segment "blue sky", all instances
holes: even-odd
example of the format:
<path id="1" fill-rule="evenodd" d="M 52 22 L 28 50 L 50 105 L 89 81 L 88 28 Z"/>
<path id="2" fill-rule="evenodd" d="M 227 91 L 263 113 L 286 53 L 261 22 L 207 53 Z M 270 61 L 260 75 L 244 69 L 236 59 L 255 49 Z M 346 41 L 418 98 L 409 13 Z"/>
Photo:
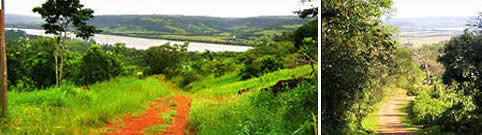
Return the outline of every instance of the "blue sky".
<path id="1" fill-rule="evenodd" d="M 440 16 L 475 16 L 478 12 L 482 12 L 482 0 L 394 0 L 394 5 L 395 13 L 393 17 L 397 18 L 414 17 L 419 17 Z"/>
<path id="2" fill-rule="evenodd" d="M 96 15 L 109 14 L 179 14 L 186 15 L 207 16 L 230 17 L 245 17 L 258 16 L 281 15 L 294 15 L 292 12 L 302 7 L 301 0 L 80 0 L 86 7 L 94 9 Z M 47 0 L 5 0 L 6 4 L 6 13 L 11 13 L 25 15 L 37 15 L 31 12 L 33 7 L 38 6 Z M 319 4 L 321 0 L 318 1 Z"/>

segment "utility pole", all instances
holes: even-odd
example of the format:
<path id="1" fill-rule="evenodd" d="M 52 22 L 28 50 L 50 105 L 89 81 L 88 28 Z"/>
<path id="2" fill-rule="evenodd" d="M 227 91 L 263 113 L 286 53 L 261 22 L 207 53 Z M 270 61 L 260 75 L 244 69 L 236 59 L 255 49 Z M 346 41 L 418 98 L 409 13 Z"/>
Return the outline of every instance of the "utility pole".
<path id="1" fill-rule="evenodd" d="M 0 116 L 2 118 L 7 118 L 7 65 L 6 54 L 5 35 L 5 7 L 4 0 L 1 0 L 1 5 L 0 24 L 0 64 L 0 73 L 1 71 L 0 84 L 1 90 L 0 94 L 1 110 L 2 110 Z"/>

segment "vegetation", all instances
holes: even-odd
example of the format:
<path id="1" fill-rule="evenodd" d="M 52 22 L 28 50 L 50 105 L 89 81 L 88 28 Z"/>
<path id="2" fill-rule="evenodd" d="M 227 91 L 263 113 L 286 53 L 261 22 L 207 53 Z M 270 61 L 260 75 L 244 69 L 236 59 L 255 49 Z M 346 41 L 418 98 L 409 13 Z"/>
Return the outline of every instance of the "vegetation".
<path id="1" fill-rule="evenodd" d="M 360 130 L 362 126 L 361 121 L 368 113 L 372 111 L 372 106 L 381 100 L 383 96 L 383 91 L 382 86 L 386 84 L 393 66 L 393 55 L 396 49 L 396 43 L 391 37 L 393 31 L 390 26 L 381 25 L 380 20 L 381 16 L 389 11 L 392 3 L 390 0 L 385 0 L 369 2 L 364 2 L 356 0 L 352 1 L 334 0 L 336 1 L 323 1 L 322 16 L 322 63 L 321 68 L 322 76 L 321 80 L 322 84 L 322 122 L 327 124 L 322 125 L 323 134 L 348 134 Z M 362 6 L 372 8 L 353 8 Z"/>
<path id="2" fill-rule="evenodd" d="M 44 18 L 46 23 L 41 25 L 41 26 L 45 31 L 46 34 L 51 34 L 55 35 L 56 44 L 56 48 L 54 52 L 55 56 L 55 71 L 56 83 L 57 87 L 61 87 L 62 83 L 64 61 L 65 41 L 70 28 L 73 26 L 75 35 L 80 38 L 87 39 L 95 34 L 102 31 L 97 30 L 95 26 L 89 25 L 88 26 L 86 22 L 93 17 L 94 10 L 88 8 L 84 8 L 83 9 L 84 5 L 80 4 L 80 0 L 48 0 L 47 2 L 43 3 L 41 7 L 35 7 L 32 11 L 40 14 Z M 60 64 L 58 58 L 60 52 Z"/>
<path id="3" fill-rule="evenodd" d="M 100 46 L 96 45 L 92 45 L 87 52 L 78 63 L 78 71 L 74 71 L 73 75 L 76 83 L 84 85 L 111 79 L 123 73 L 123 65 L 114 57 L 110 55 L 104 53 Z"/>
<path id="4" fill-rule="evenodd" d="M 425 64 L 420 64 L 424 69 L 428 69 L 434 74 L 432 78 L 434 80 L 432 84 L 428 84 L 421 86 L 414 87 L 413 93 L 416 95 L 415 100 L 410 107 L 411 113 L 410 119 L 416 124 L 423 124 L 425 129 L 421 132 L 428 134 L 475 134 L 480 133 L 481 122 L 480 99 L 480 82 L 478 82 L 480 61 L 478 59 L 480 34 L 478 32 L 478 24 L 468 24 L 474 27 L 469 30 L 465 30 L 463 35 L 453 37 L 447 42 L 433 45 L 416 50 L 414 52 L 427 52 L 416 57 L 423 60 Z M 428 76 L 425 80 L 430 79 Z"/>
<path id="5" fill-rule="evenodd" d="M 152 102 L 160 97 L 187 96 L 188 102 L 169 102 L 168 111 L 157 115 L 164 123 L 143 128 L 142 134 L 158 134 L 163 132 L 175 122 L 180 112 L 189 111 L 189 123 L 196 134 L 312 134 L 316 132 L 318 94 L 318 32 L 318 21 L 315 17 L 304 19 L 289 17 L 234 18 L 226 19 L 206 17 L 150 16 L 145 17 L 129 16 L 118 21 L 116 16 L 107 20 L 95 20 L 89 23 L 110 23 L 103 26 L 121 33 L 141 32 L 160 36 L 166 33 L 151 32 L 161 27 L 163 31 L 168 31 L 177 34 L 193 36 L 202 33 L 207 37 L 215 36 L 230 40 L 229 43 L 253 43 L 254 48 L 246 52 L 188 52 L 189 43 L 179 44 L 167 44 L 151 47 L 145 50 L 127 49 L 123 43 L 111 45 L 97 45 L 90 42 L 65 38 L 66 32 L 72 28 L 82 38 L 90 37 L 94 33 L 98 32 L 94 26 L 87 23 L 92 16 L 93 10 L 83 8 L 79 1 L 50 0 L 33 10 L 40 13 L 47 22 L 41 26 L 49 33 L 53 33 L 55 37 L 30 36 L 20 31 L 9 31 L 8 51 L 9 97 L 9 117 L 0 121 L 0 132 L 8 134 L 105 134 L 111 130 L 107 125 L 119 122 L 126 114 L 136 118 Z M 260 40 L 253 39 L 265 34 L 276 34 Z M 129 26 L 110 26 L 115 22 L 123 22 Z M 192 109 L 177 111 L 176 106 L 181 107 L 186 106 Z M 202 19 L 197 22 L 183 19 Z M 185 25 L 177 21 L 190 22 Z M 63 81 L 64 85 L 60 86 L 58 81 Z M 181 91 L 170 83 L 186 91 Z M 60 57 L 60 66 L 58 61 L 56 57 Z M 134 25 L 132 19 L 138 22 Z M 233 36 L 238 38 L 225 38 Z"/>
<path id="6" fill-rule="evenodd" d="M 224 18 L 216 17 L 194 16 L 168 15 L 100 15 L 94 17 L 89 23 L 104 31 L 103 34 L 111 34 L 138 37 L 188 41 L 245 45 L 253 45 L 257 39 L 269 39 L 281 34 L 283 32 L 293 31 L 303 24 L 308 22 L 307 20 L 299 18 L 295 16 L 270 16 L 260 17 L 238 18 Z M 14 22 L 7 25 L 8 27 L 31 28 L 40 28 L 38 23 L 28 23 Z"/>
<path id="7" fill-rule="evenodd" d="M 258 78 L 254 78 L 239 82 L 240 76 L 230 74 L 217 78 L 208 77 L 194 83 L 192 90 L 196 96 L 193 102 L 189 118 L 191 123 L 200 134 L 231 134 L 229 133 L 243 134 L 312 134 L 314 126 L 313 116 L 317 108 L 316 106 L 318 98 L 316 96 L 317 89 L 316 82 L 307 81 L 294 88 L 286 88 L 282 94 L 275 94 L 261 89 L 272 85 L 278 81 L 291 78 L 290 74 L 297 76 L 302 76 L 310 71 L 308 66 L 305 66 L 292 70 L 282 70 L 267 74 Z M 238 90 L 246 88 L 252 88 L 251 92 L 241 95 L 237 94 Z M 215 81 L 219 85 L 208 85 Z"/>
<path id="8" fill-rule="evenodd" d="M 175 94 L 165 86 L 159 83 L 159 81 L 153 78 L 141 79 L 134 77 L 119 77 L 114 79 L 89 86 L 88 90 L 68 83 L 60 88 L 50 88 L 28 92 L 21 92 L 20 89 L 11 89 L 8 94 L 9 106 L 9 118 L 4 120 L 8 122 L 2 122 L 1 129 L 2 133 L 13 134 L 99 134 L 104 132 L 103 126 L 110 121 L 114 121 L 117 118 L 128 114 L 146 109 L 148 104 L 159 97 L 169 96 Z"/>

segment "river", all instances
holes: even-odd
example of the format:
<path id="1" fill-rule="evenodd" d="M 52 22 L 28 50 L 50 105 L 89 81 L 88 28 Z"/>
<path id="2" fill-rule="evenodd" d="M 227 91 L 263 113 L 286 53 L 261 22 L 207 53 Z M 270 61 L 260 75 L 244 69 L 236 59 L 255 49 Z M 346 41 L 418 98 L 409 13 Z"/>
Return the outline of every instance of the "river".
<path id="1" fill-rule="evenodd" d="M 184 43 L 180 41 L 175 41 L 159 39 L 154 39 L 134 37 L 123 36 L 113 35 L 100 34 L 96 34 L 92 39 L 99 44 L 106 44 L 125 43 L 126 47 L 140 49 L 146 49 L 152 46 L 157 46 L 162 45 L 166 43 L 171 42 L 171 44 L 180 44 Z M 207 43 L 197 42 L 190 42 L 189 44 L 188 51 L 193 51 L 202 52 L 206 50 L 217 52 L 227 51 L 236 52 L 245 52 L 253 47 L 222 44 Z M 13 28 L 6 28 L 6 30 L 20 30 L 24 31 L 28 34 L 32 35 L 36 35 L 47 36 L 51 37 L 52 35 L 44 33 L 44 30 L 33 29 Z M 69 37 L 73 38 L 74 36 L 73 34 L 69 34 Z"/>

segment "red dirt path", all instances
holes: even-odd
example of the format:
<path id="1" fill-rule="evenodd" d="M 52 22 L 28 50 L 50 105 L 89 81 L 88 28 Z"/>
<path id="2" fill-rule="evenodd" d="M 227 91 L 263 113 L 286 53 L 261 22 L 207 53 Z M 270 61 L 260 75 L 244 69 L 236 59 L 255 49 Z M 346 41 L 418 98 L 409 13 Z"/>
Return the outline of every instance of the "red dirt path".
<path id="1" fill-rule="evenodd" d="M 161 124 L 164 122 L 160 119 L 155 118 L 160 114 L 160 113 L 168 111 L 169 107 L 169 104 L 164 104 L 162 108 L 156 110 L 156 107 L 161 105 L 165 99 L 166 98 L 163 98 L 155 103 L 155 104 L 149 106 L 149 109 L 147 110 L 142 114 L 136 117 L 128 116 L 124 117 L 122 121 L 124 125 L 119 125 L 119 123 L 109 124 L 105 125 L 108 129 L 113 128 L 115 128 L 115 130 L 109 130 L 112 131 L 109 135 L 141 135 L 142 130 L 147 127 L 155 125 Z"/>
<path id="2" fill-rule="evenodd" d="M 112 124 L 107 124 L 106 127 L 110 131 L 109 135 L 141 135 L 143 129 L 152 126 L 158 125 L 163 123 L 163 121 L 157 117 L 162 113 L 168 111 L 170 108 L 169 103 L 175 102 L 178 104 L 176 108 L 176 114 L 174 118 L 172 123 L 165 132 L 158 134 L 169 135 L 183 135 L 184 131 L 187 127 L 187 117 L 189 112 L 191 99 L 188 97 L 178 96 L 174 96 L 169 102 L 165 104 L 161 107 L 156 107 L 162 105 L 162 104 L 166 98 L 161 98 L 161 100 L 155 102 L 155 104 L 149 106 L 149 109 L 137 117 L 127 116 L 123 118 L 122 123 L 125 123 L 120 127 L 118 123 Z M 160 81 L 161 83 L 166 85 L 177 94 L 181 95 L 178 89 L 170 84 Z"/>
<path id="3" fill-rule="evenodd" d="M 176 96 L 171 100 L 178 103 L 178 107 L 177 105 L 176 110 L 177 114 L 176 114 L 173 122 L 169 128 L 162 134 L 171 135 L 183 135 L 184 133 L 184 129 L 186 129 L 188 120 L 187 118 L 189 111 L 191 99 L 188 97 L 184 97 Z"/>

